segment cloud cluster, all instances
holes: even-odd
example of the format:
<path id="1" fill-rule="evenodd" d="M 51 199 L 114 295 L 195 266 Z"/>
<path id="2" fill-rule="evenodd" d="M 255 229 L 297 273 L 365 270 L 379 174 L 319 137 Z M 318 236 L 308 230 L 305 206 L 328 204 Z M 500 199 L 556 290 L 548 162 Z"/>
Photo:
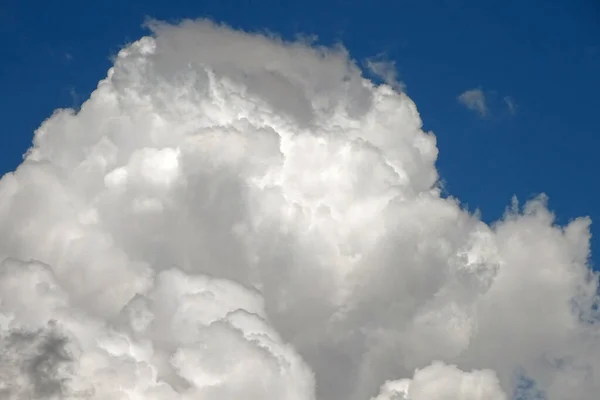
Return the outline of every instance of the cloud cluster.
<path id="1" fill-rule="evenodd" d="M 221 399 L 236 399 L 243 397 L 254 399 L 274 398 L 294 400 L 314 398 L 314 378 L 311 371 L 293 349 L 284 343 L 268 322 L 260 294 L 231 281 L 199 275 L 191 276 L 178 269 L 168 269 L 155 274 L 150 290 L 135 295 L 115 314 L 102 319 L 73 302 L 49 266 L 40 263 L 6 260 L 1 265 L 2 309 L 6 320 L 2 340 L 2 368 L 0 372 L 0 394 L 7 399 L 152 399 L 160 400 L 210 398 Z"/>
<path id="2" fill-rule="evenodd" d="M 334 400 L 399 399 L 414 400 L 595 399 L 600 387 L 600 330 L 598 326 L 598 280 L 589 268 L 589 219 L 582 218 L 558 227 L 542 196 L 522 206 L 515 201 L 502 220 L 490 227 L 462 208 L 456 199 L 441 197 L 435 163 L 438 152 L 434 135 L 424 131 L 415 104 L 403 93 L 367 80 L 343 48 L 330 49 L 237 31 L 206 21 L 186 21 L 176 25 L 151 23 L 152 34 L 121 50 L 107 76 L 79 110 L 58 110 L 36 131 L 33 146 L 18 169 L 0 180 L 0 309 L 0 394 L 6 399 L 237 399 Z"/>

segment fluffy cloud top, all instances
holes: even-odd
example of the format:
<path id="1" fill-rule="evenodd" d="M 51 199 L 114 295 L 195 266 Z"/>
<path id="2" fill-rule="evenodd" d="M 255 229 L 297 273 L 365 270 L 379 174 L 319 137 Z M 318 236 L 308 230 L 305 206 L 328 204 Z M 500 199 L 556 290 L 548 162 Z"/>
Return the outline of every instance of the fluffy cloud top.
<path id="1" fill-rule="evenodd" d="M 425 368 L 416 371 L 413 379 L 407 379 L 386 382 L 383 386 L 380 394 L 372 400 L 459 400 L 506 400 L 507 397 L 500 387 L 495 374 L 491 371 L 484 370 L 467 373 L 460 370 L 454 366 L 449 366 L 439 362 L 435 362 Z"/>
<path id="2" fill-rule="evenodd" d="M 367 81 L 343 48 L 330 49 L 237 31 L 205 21 L 187 21 L 177 25 L 151 23 L 152 34 L 121 50 L 111 69 L 79 111 L 58 110 L 36 131 L 33 146 L 20 167 L 0 180 L 0 308 L 0 395 L 7 399 L 216 399 L 353 400 L 380 399 L 432 400 L 519 399 L 593 400 L 600 390 L 600 349 L 597 300 L 598 279 L 589 269 L 589 219 L 575 219 L 566 226 L 556 226 L 543 196 L 521 207 L 515 202 L 503 219 L 490 227 L 462 209 L 456 199 L 441 197 L 435 163 L 438 154 L 434 135 L 423 131 L 416 105 L 402 92 Z"/>

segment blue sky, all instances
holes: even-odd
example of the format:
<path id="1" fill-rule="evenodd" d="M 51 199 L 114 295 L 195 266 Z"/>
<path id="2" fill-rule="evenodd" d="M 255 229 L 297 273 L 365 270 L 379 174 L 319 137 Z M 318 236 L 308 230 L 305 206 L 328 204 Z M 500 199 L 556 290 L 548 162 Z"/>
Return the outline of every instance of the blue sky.
<path id="1" fill-rule="evenodd" d="M 317 34 L 322 44 L 342 42 L 359 62 L 381 54 L 396 62 L 399 77 L 406 85 L 408 94 L 417 104 L 426 128 L 435 132 L 440 150 L 438 167 L 449 192 L 469 205 L 470 209 L 480 208 L 484 220 L 492 221 L 500 217 L 514 193 L 523 201 L 542 191 L 549 194 L 551 207 L 563 223 L 574 217 L 588 215 L 600 222 L 600 188 L 598 184 L 600 139 L 600 124 L 597 117 L 600 104 L 600 3 L 594 0 L 471 1 L 467 0 L 330 0 L 293 2 L 265 0 L 81 2 L 67 1 L 56 3 L 28 0 L 4 0 L 0 6 L 0 76 L 2 121 L 3 125 L 0 137 L 0 173 L 13 170 L 28 147 L 34 130 L 55 108 L 74 106 L 86 99 L 110 66 L 110 58 L 121 46 L 147 33 L 141 26 L 146 16 L 172 21 L 181 18 L 209 17 L 243 29 L 271 31 L 290 39 L 297 33 Z M 484 118 L 458 101 L 457 97 L 467 90 L 478 88 L 485 96 L 488 112 Z M 598 259 L 600 240 L 597 236 L 593 241 L 594 260 Z M 512 113 L 505 101 L 508 96 L 516 107 Z M 592 225 L 592 232 L 599 236 L 597 223 Z"/>

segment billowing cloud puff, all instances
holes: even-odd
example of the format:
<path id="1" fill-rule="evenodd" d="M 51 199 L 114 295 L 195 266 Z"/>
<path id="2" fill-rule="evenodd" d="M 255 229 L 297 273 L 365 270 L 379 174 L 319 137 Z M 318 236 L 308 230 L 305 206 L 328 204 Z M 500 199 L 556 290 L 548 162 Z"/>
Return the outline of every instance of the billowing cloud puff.
<path id="1" fill-rule="evenodd" d="M 58 110 L 36 131 L 32 148 L 19 168 L 0 180 L 0 394 L 9 399 L 214 399 L 365 400 L 370 398 L 447 399 L 595 399 L 600 387 L 600 355 L 597 298 L 598 280 L 589 268 L 589 219 L 575 219 L 566 226 L 557 226 L 543 196 L 521 207 L 516 200 L 503 219 L 490 227 L 461 208 L 457 200 L 440 196 L 436 167 L 437 149 L 434 134 L 424 132 L 415 104 L 396 88 L 367 81 L 343 48 L 330 49 L 237 31 L 205 21 L 187 21 L 177 25 L 151 23 L 152 34 L 122 49 L 111 69 L 79 111 Z"/>
<path id="2" fill-rule="evenodd" d="M 291 347 L 282 343 L 281 337 L 267 323 L 261 294 L 227 280 L 221 280 L 200 275 L 190 276 L 177 269 L 165 270 L 157 274 L 150 290 L 131 299 L 118 314 L 107 320 L 97 318 L 71 302 L 48 266 L 38 263 L 25 263 L 7 259 L 1 265 L 0 274 L 3 303 L 0 309 L 4 318 L 2 344 L 2 368 L 0 372 L 0 394 L 7 399 L 53 398 L 126 399 L 186 399 L 205 398 L 236 399 L 242 397 L 253 399 L 276 398 L 293 400 L 314 398 L 314 379 L 311 371 Z"/>
<path id="3" fill-rule="evenodd" d="M 429 366 L 415 372 L 414 378 L 387 382 L 383 385 L 381 393 L 374 400 L 493 400 L 506 400 L 507 398 L 500 388 L 497 378 L 493 372 L 484 370 L 466 373 L 453 366 L 449 366 L 439 362 L 435 362 Z"/>

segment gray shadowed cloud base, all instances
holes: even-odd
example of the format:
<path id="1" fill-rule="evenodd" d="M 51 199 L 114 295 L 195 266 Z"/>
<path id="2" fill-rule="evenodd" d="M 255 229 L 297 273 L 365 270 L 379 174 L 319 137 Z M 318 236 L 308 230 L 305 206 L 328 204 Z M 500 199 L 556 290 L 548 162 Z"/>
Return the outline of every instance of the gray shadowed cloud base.
<path id="1" fill-rule="evenodd" d="M 37 331 L 11 331 L 0 336 L 0 358 L 2 365 L 0 369 L 0 398 L 14 398 L 17 393 L 32 399 L 45 399 L 60 398 L 66 393 L 62 390 L 66 387 L 67 376 L 64 371 L 69 365 L 72 360 L 65 347 L 68 340 L 53 331 L 41 329 Z"/>
<path id="2" fill-rule="evenodd" d="M 115 400 L 267 399 L 290 400 L 506 400 L 510 399 L 595 400 L 600 389 L 600 333 L 597 310 L 597 278 L 589 268 L 589 218 L 580 218 L 558 227 L 542 196 L 522 206 L 515 201 L 503 218 L 490 227 L 463 209 L 455 198 L 441 198 L 435 164 L 438 153 L 434 133 L 425 133 L 415 104 L 390 84 L 376 85 L 367 80 L 343 48 L 330 49 L 237 31 L 205 21 L 186 21 L 178 25 L 151 23 L 152 34 L 121 50 L 108 74 L 80 110 L 58 110 L 36 130 L 33 146 L 18 169 L 0 180 L 0 391 L 7 400 L 42 398 Z"/>

